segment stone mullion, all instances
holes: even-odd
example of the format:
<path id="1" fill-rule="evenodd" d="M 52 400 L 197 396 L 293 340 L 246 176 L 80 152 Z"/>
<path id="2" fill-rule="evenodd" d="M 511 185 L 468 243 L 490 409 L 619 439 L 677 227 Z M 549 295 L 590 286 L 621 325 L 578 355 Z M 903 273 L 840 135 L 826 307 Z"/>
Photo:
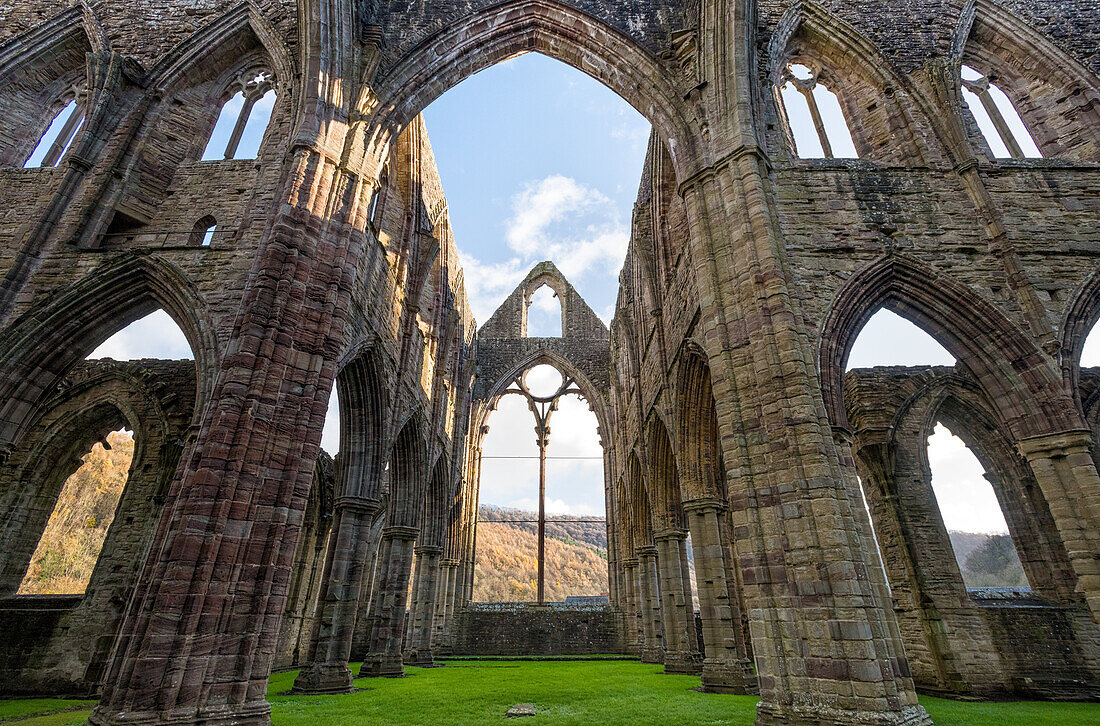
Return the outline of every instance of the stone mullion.
<path id="1" fill-rule="evenodd" d="M 718 299 L 715 288 L 732 290 L 741 299 L 729 309 L 729 318 L 740 326 L 729 342 L 711 341 L 732 347 L 725 357 L 734 388 L 756 404 L 751 416 L 738 421 L 725 414 L 726 435 L 741 430 L 747 438 L 749 458 L 741 492 L 730 489 L 736 517 L 747 520 L 735 529 L 753 538 L 738 547 L 751 606 L 769 617 L 754 627 L 754 650 L 761 672 L 763 702 L 759 711 L 761 724 L 803 720 L 809 724 L 835 718 L 857 723 L 889 716 L 915 724 L 928 721 L 915 699 L 900 643 L 889 632 L 887 603 L 880 600 L 865 572 L 869 556 L 851 524 L 851 507 L 838 456 L 825 425 L 825 412 L 806 328 L 787 289 L 787 261 L 766 188 L 764 163 L 755 151 L 745 151 L 695 180 L 687 192 L 696 213 L 725 221 L 722 235 L 693 236 L 693 244 L 707 244 L 697 257 L 714 261 L 699 282 L 703 299 Z M 793 699 L 793 694 L 810 690 L 827 693 L 829 708 L 806 709 Z M 727 466 L 734 466 L 740 454 L 726 438 Z M 779 437 L 785 449 L 782 457 L 774 455 Z M 729 256 L 731 265 L 721 265 L 721 256 Z"/>
<path id="2" fill-rule="evenodd" d="M 412 568 L 414 551 L 413 545 L 419 533 L 415 527 L 389 526 L 383 531 L 383 541 L 389 544 L 385 549 L 386 559 L 380 563 L 381 570 L 380 585 L 376 589 L 375 596 L 379 605 L 376 612 L 369 652 L 363 662 L 359 676 L 403 676 L 402 644 L 409 582 Z"/>
<path id="3" fill-rule="evenodd" d="M 1065 433 L 1027 438 L 1018 442 L 1019 449 L 1028 462 L 1048 505 L 1078 580 L 1077 590 L 1083 594 L 1094 620 L 1100 621 L 1100 478 L 1090 453 L 1092 440 L 1089 431 L 1073 431 Z"/>
<path id="4" fill-rule="evenodd" d="M 267 723 L 270 709 L 263 697 L 286 596 L 289 573 L 319 445 L 323 406 L 331 387 L 361 240 L 348 224 L 360 199 L 358 182 L 312 148 L 300 147 L 291 161 L 284 198 L 290 200 L 272 223 L 271 231 L 259 249 L 212 404 L 206 412 L 195 447 L 182 465 L 121 633 L 120 645 L 102 700 L 90 720 L 99 725 L 152 717 L 160 723 L 203 722 Z M 310 346 L 285 334 L 285 330 L 318 331 Z M 272 422 L 281 412 L 297 412 L 297 419 L 276 427 Z"/>
<path id="5" fill-rule="evenodd" d="M 804 97 L 808 106 L 809 111 L 824 154 L 825 158 L 833 158 L 833 152 L 820 111 L 813 93 L 814 84 L 796 83 L 795 85 L 797 89 Z"/>
<path id="6" fill-rule="evenodd" d="M 994 101 L 989 91 L 989 83 L 986 78 L 979 82 L 963 82 L 964 85 L 977 95 L 983 107 L 986 111 L 998 134 L 1008 150 L 1012 158 L 1017 159 L 1025 158 L 1022 150 L 1014 135 L 1008 126 L 1000 110 Z"/>
<path id="7" fill-rule="evenodd" d="M 638 573 L 638 596 L 640 607 L 642 631 L 642 646 L 640 650 L 640 660 L 645 663 L 662 663 L 664 656 L 661 632 L 661 617 L 657 581 L 658 577 L 657 548 L 652 545 L 636 548 L 639 560 Z"/>
<path id="8" fill-rule="evenodd" d="M 706 654 L 702 667 L 703 690 L 709 692 L 748 694 L 756 689 L 743 638 L 740 608 L 736 595 L 727 578 L 729 566 L 722 525 L 727 505 L 719 499 L 702 499 L 683 503 L 692 541 L 703 635 Z"/>
<path id="9" fill-rule="evenodd" d="M 658 568 L 660 580 L 660 609 L 665 637 L 665 673 L 700 674 L 702 657 L 698 650 L 690 582 L 687 578 L 686 557 L 686 532 L 677 529 L 663 531 L 655 535 L 658 551 Z"/>
<path id="10" fill-rule="evenodd" d="M 438 596 L 442 547 L 422 546 L 415 549 L 416 559 L 416 584 L 414 590 L 415 596 L 410 608 L 410 621 L 404 659 L 410 665 L 424 666 L 433 664 L 431 641 L 437 600 Z"/>
<path id="11" fill-rule="evenodd" d="M 352 688 L 353 675 L 348 665 L 351 653 L 357 612 L 362 591 L 365 567 L 378 543 L 377 538 L 371 536 L 371 523 L 382 508 L 377 501 L 355 496 L 343 496 L 335 504 L 336 526 L 325 561 L 324 577 L 307 659 L 294 683 L 293 692 L 298 693 L 348 693 Z"/>

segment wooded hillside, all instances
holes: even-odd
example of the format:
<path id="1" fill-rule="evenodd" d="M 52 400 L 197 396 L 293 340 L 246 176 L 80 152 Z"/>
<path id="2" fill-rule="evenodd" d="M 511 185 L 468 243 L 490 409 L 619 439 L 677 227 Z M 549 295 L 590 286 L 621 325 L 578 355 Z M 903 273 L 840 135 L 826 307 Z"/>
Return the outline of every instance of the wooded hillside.
<path id="1" fill-rule="evenodd" d="M 473 600 L 483 602 L 506 601 L 535 601 L 537 593 L 537 513 L 483 505 L 479 512 Z M 555 515 L 548 518 L 546 533 L 546 600 L 562 601 L 568 596 L 607 594 L 607 574 L 606 525 L 602 522 L 576 521 L 583 518 Z"/>

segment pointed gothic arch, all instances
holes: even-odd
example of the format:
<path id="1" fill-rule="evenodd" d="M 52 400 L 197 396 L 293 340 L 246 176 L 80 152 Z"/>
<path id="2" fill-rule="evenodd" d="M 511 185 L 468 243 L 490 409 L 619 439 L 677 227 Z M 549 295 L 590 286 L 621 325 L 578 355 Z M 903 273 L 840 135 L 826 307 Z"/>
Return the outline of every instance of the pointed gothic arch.
<path id="1" fill-rule="evenodd" d="M 850 277 L 840 291 L 823 325 L 820 342 L 819 363 L 823 394 L 831 424 L 847 429 L 847 417 L 843 402 L 843 375 L 850 348 L 870 316 L 883 307 L 904 316 L 934 337 L 975 376 L 990 400 L 998 404 L 998 415 L 1019 438 L 1051 431 L 1080 429 L 1082 425 L 1073 406 L 1033 341 L 989 302 L 949 276 L 938 272 L 896 253 L 879 259 Z"/>
<path id="2" fill-rule="evenodd" d="M 816 78 L 838 97 L 859 156 L 887 163 L 911 164 L 935 158 L 941 154 L 921 140 L 931 136 L 927 106 L 909 81 L 881 51 L 879 47 L 853 26 L 839 18 L 819 3 L 812 0 L 800 0 L 787 9 L 769 43 L 767 53 L 767 76 L 775 90 L 772 95 L 777 109 L 785 116 L 778 90 L 789 62 L 809 62 L 816 73 Z M 788 146 L 794 149 L 788 121 Z"/>
<path id="3" fill-rule="evenodd" d="M 368 148 L 376 148 L 405 126 L 440 94 L 477 72 L 523 52 L 539 52 L 563 62 L 595 78 L 622 97 L 652 123 L 667 142 L 680 179 L 697 152 L 682 93 L 669 82 L 660 60 L 629 38 L 600 21 L 569 6 L 550 0 L 511 0 L 471 14 L 435 36 L 419 44 L 381 77 L 375 90 L 382 112 L 376 117 L 373 134 L 368 134 Z"/>
<path id="4" fill-rule="evenodd" d="M 82 93 L 87 83 L 87 66 L 86 55 L 94 50 L 84 25 L 83 15 L 79 7 L 72 7 L 38 26 L 15 43 L 11 42 L 0 45 L 0 105 L 3 121 L 0 125 L 0 167 L 22 167 L 59 112 Z"/>
<path id="5" fill-rule="evenodd" d="M 1050 38 L 1001 4 L 987 0 L 969 0 L 964 7 L 952 42 L 951 56 L 959 62 L 969 64 L 996 82 L 1006 94 L 1044 156 L 1074 158 L 1086 161 L 1100 161 L 1100 79 L 1083 64 L 1053 43 Z"/>
<path id="6" fill-rule="evenodd" d="M 198 382 L 194 416 L 198 419 L 212 394 L 221 355 L 214 325 L 201 295 L 179 269 L 170 263 L 147 255 L 127 255 L 98 267 L 74 284 L 62 290 L 19 317 L 0 336 L 0 371 L 4 372 L 0 385 L 0 441 L 9 446 L 18 438 L 39 399 L 54 387 L 64 374 L 116 331 L 162 307 L 180 327 L 194 352 Z"/>
<path id="7" fill-rule="evenodd" d="M 690 342 L 682 348 L 676 390 L 677 414 L 676 418 L 677 444 L 677 461 L 679 468 L 681 496 L 683 500 L 712 499 L 726 500 L 725 474 L 722 469 L 717 415 L 712 386 L 709 362 L 701 346 L 694 342 Z"/>

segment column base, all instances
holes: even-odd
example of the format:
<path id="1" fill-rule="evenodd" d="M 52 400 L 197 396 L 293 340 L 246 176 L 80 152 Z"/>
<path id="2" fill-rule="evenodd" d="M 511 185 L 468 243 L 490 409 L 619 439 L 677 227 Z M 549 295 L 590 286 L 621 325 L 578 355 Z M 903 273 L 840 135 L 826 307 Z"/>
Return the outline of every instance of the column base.
<path id="1" fill-rule="evenodd" d="M 663 652 L 657 648 L 642 648 L 639 656 L 642 663 L 655 664 L 659 664 L 663 663 Z"/>
<path id="2" fill-rule="evenodd" d="M 403 656 L 403 664 L 406 665 L 421 667 L 435 667 L 434 660 L 432 651 L 407 651 Z"/>
<path id="3" fill-rule="evenodd" d="M 369 654 L 363 662 L 358 677 L 404 677 L 403 662 L 401 656 L 392 656 L 377 654 Z"/>
<path id="4" fill-rule="evenodd" d="M 849 726 L 933 726 L 932 720 L 922 706 L 917 705 L 903 707 L 895 711 L 855 711 L 832 708 L 824 705 L 802 704 L 798 706 L 771 704 L 762 702 L 758 705 L 755 726 L 835 726 L 840 723 Z"/>
<path id="5" fill-rule="evenodd" d="M 759 687 L 755 676 L 748 662 L 743 663 L 713 660 L 704 660 L 702 668 L 702 691 L 710 693 L 721 693 L 741 695 L 754 695 L 759 693 Z"/>
<path id="6" fill-rule="evenodd" d="M 269 726 L 271 722 L 270 717 L 270 704 L 262 699 L 234 706 L 221 705 L 216 707 L 200 708 L 179 708 L 169 711 L 120 711 L 98 704 L 88 719 L 89 726 L 130 726 L 152 724 L 160 726 L 201 724 L 203 726 Z"/>
<path id="7" fill-rule="evenodd" d="M 309 664 L 301 670 L 295 680 L 290 693 L 296 695 L 332 694 L 349 693 L 354 690 L 352 683 L 353 677 L 347 664 Z"/>
<path id="8" fill-rule="evenodd" d="M 702 657 L 699 653 L 670 652 L 666 651 L 664 659 L 665 670 L 665 674 L 692 675 L 701 675 L 703 671 L 703 664 Z"/>

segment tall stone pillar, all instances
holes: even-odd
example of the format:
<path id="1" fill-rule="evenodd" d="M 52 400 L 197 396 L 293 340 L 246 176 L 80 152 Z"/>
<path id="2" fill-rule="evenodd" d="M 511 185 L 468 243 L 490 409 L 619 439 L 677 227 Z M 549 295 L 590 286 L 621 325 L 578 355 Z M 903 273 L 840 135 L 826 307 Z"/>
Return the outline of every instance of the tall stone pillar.
<path id="1" fill-rule="evenodd" d="M 708 355 L 724 466 L 738 475 L 727 480 L 730 527 L 751 619 L 754 662 L 758 670 L 761 698 L 757 711 L 757 726 L 846 724 L 928 725 L 932 722 L 918 701 L 890 603 L 869 571 L 875 561 L 861 530 L 847 479 L 855 473 L 841 462 L 828 422 L 817 366 L 814 332 L 806 326 L 799 291 L 793 291 L 768 157 L 753 142 L 754 124 L 747 115 L 742 121 L 744 134 L 719 163 L 696 170 L 680 187 L 686 210 L 701 310 L 700 331 Z M 751 83 L 738 86 L 740 109 L 751 106 Z M 752 68 L 751 51 L 737 48 L 738 63 Z"/>
<path id="2" fill-rule="evenodd" d="M 655 534 L 658 553 L 660 609 L 663 626 L 665 652 L 664 657 L 665 673 L 697 675 L 701 673 L 703 656 L 699 651 L 686 550 L 686 532 L 680 529 L 669 529 Z"/>
<path id="3" fill-rule="evenodd" d="M 642 629 L 642 645 L 640 649 L 640 658 L 643 663 L 663 663 L 664 651 L 662 640 L 662 628 L 658 584 L 657 548 L 653 546 L 643 546 L 636 549 L 639 561 L 638 570 L 638 595 Z"/>
<path id="4" fill-rule="evenodd" d="M 685 502 L 682 505 L 691 534 L 704 642 L 706 654 L 702 668 L 703 690 L 707 692 L 743 694 L 754 693 L 757 688 L 743 633 L 741 608 L 732 574 L 733 563 L 725 530 L 725 503 L 716 497 Z"/>
<path id="5" fill-rule="evenodd" d="M 352 691 L 353 674 L 348 666 L 365 571 L 377 544 L 376 536 L 371 536 L 371 523 L 382 507 L 379 501 L 353 496 L 342 496 L 334 504 L 336 523 L 334 535 L 330 539 L 317 613 L 307 659 L 295 681 L 292 692 L 306 694 L 343 693 Z"/>
<path id="6" fill-rule="evenodd" d="M 359 677 L 380 676 L 403 676 L 402 644 L 406 614 L 409 580 L 411 573 L 415 541 L 420 533 L 416 527 L 390 526 L 383 529 L 380 551 L 379 570 L 372 602 L 372 612 L 374 619 L 370 641 L 370 648 L 361 667 Z"/>
<path id="7" fill-rule="evenodd" d="M 625 647 L 628 652 L 640 657 L 644 641 L 638 591 L 638 577 L 639 561 L 636 557 L 623 560 L 623 608 L 625 623 L 625 631 L 624 636 L 626 640 Z"/>
<path id="8" fill-rule="evenodd" d="M 208 407 L 202 412 L 196 440 L 183 452 L 140 576 L 128 604 L 100 702 L 88 720 L 97 726 L 132 724 L 264 725 L 270 723 L 270 706 L 265 700 L 298 537 L 318 454 L 326 406 L 334 378 L 365 234 L 363 180 L 326 151 L 299 139 L 287 157 L 283 185 L 271 205 L 272 213 L 250 272 Z M 339 128 L 339 121 L 330 115 L 328 128 Z M 334 38 L 350 35 L 333 29 Z"/>
<path id="9" fill-rule="evenodd" d="M 438 597 L 441 570 L 440 565 L 443 548 L 436 546 L 421 546 L 415 548 L 416 560 L 414 599 L 410 606 L 408 634 L 405 647 L 404 663 L 424 667 L 433 665 L 432 636 Z"/>
<path id="10" fill-rule="evenodd" d="M 459 560 L 451 558 L 441 560 L 441 569 L 440 582 L 433 629 L 434 631 L 432 647 L 434 653 L 449 654 L 453 651 L 453 618 L 457 592 Z"/>
<path id="11" fill-rule="evenodd" d="M 1045 498 L 1078 580 L 1077 588 L 1086 599 L 1094 621 L 1100 622 L 1100 478 L 1090 452 L 1091 436 L 1088 431 L 1071 431 L 1023 439 L 1018 442 L 1019 451 L 1027 459 Z"/>

